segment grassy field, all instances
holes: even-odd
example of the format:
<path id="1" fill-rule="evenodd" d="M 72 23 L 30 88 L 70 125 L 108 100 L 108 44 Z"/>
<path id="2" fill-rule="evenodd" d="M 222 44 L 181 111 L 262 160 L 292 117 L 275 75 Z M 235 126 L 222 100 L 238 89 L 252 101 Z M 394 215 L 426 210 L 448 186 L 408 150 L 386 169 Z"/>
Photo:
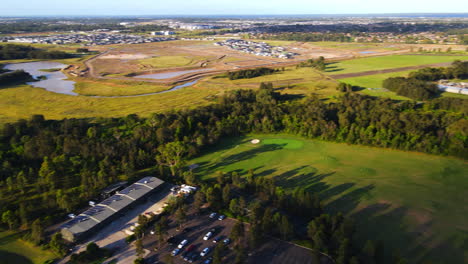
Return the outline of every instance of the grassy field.
<path id="1" fill-rule="evenodd" d="M 116 96 L 135 95 L 144 94 L 162 91 L 167 90 L 171 88 L 170 86 L 159 85 L 149 82 L 133 81 L 110 80 L 90 79 L 78 78 L 73 91 L 81 95 L 85 95 L 110 96 Z"/>
<path id="2" fill-rule="evenodd" d="M 157 56 L 159 57 L 154 57 L 145 59 L 137 60 L 131 63 L 133 63 L 147 65 L 153 68 L 163 68 L 178 67 L 190 65 L 197 61 L 201 61 L 207 58 L 194 56 L 189 57 L 185 56 Z"/>
<path id="3" fill-rule="evenodd" d="M 245 173 L 249 169 L 254 169 L 257 176 L 274 177 L 279 185 L 289 189 L 300 186 L 317 193 L 326 201 L 326 209 L 331 212 L 342 211 L 356 218 L 359 228 L 358 238 L 368 237 L 385 241 L 389 248 L 397 249 L 410 259 L 409 263 L 419 263 L 423 260 L 430 260 L 434 263 L 465 263 L 468 259 L 468 207 L 466 202 L 468 185 L 468 164 L 458 159 L 408 152 L 302 139 L 298 137 L 286 135 L 252 135 L 245 138 L 226 139 L 200 157 L 191 160 L 188 164 L 197 163 L 201 166 L 195 171 L 200 178 L 207 179 L 214 177 L 217 171 Z M 261 138 L 261 143 L 255 146 L 249 142 L 254 138 Z"/>
<path id="4" fill-rule="evenodd" d="M 336 89 L 337 82 L 315 70 L 308 68 L 301 68 L 289 67 L 282 71 L 269 75 L 268 75 L 247 79 L 229 80 L 226 76 L 217 76 L 205 79 L 200 82 L 200 86 L 207 88 L 223 87 L 232 89 L 249 88 L 258 88 L 262 82 L 272 82 L 275 88 L 281 88 L 283 93 L 296 94 L 317 94 L 321 96 L 328 97 L 339 94 Z"/>
<path id="5" fill-rule="evenodd" d="M 379 70 L 419 65 L 451 62 L 455 60 L 468 60 L 468 56 L 449 56 L 427 55 L 390 55 L 392 56 L 373 57 L 348 60 L 329 64 L 326 70 L 327 74 L 337 74 L 352 73 L 368 71 Z"/>
<path id="6" fill-rule="evenodd" d="M 41 264 L 48 260 L 56 258 L 51 252 L 45 251 L 24 241 L 20 239 L 20 235 L 16 233 L 8 232 L 10 231 L 2 231 L 0 234 L 0 264 Z"/>
<path id="7" fill-rule="evenodd" d="M 21 118 L 28 118 L 33 114 L 43 114 L 46 118 L 51 119 L 96 117 L 114 117 L 125 116 L 132 113 L 138 114 L 142 116 L 148 116 L 152 113 L 169 110 L 194 107 L 211 103 L 205 98 L 223 92 L 223 89 L 203 89 L 195 87 L 189 87 L 179 90 L 167 93 L 146 96 L 126 98 L 95 98 L 83 96 L 73 96 L 49 92 L 43 89 L 33 87 L 26 85 L 21 85 L 8 88 L 0 89 L 0 124 L 2 123 L 15 121 Z"/>
<path id="8" fill-rule="evenodd" d="M 367 89 L 361 90 L 360 93 L 370 95 L 372 96 L 385 97 L 397 100 L 410 100 L 409 98 L 397 95 L 396 93 L 382 89 L 382 82 L 386 79 L 392 77 L 398 77 L 400 76 L 405 77 L 412 71 L 405 71 L 401 72 L 397 72 L 371 75 L 355 77 L 339 79 L 339 81 L 366 88 L 371 88 L 371 90 Z"/>

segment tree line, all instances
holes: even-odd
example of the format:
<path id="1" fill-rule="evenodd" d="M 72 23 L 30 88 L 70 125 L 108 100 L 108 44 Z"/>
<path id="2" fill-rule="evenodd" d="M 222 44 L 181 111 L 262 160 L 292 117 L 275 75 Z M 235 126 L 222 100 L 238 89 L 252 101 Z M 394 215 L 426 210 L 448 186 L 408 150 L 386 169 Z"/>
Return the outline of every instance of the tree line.
<path id="1" fill-rule="evenodd" d="M 269 75 L 280 71 L 279 69 L 275 69 L 263 67 L 260 68 L 250 69 L 249 69 L 232 72 L 228 72 L 227 74 L 229 79 L 231 80 L 242 79 L 246 79 L 267 75 Z"/>
<path id="2" fill-rule="evenodd" d="M 48 51 L 40 49 L 35 48 L 31 46 L 20 45 L 10 44 L 5 45 L 0 45 L 0 60 L 24 59 L 60 59 L 69 58 L 73 56 L 68 53 L 61 51 Z"/>
<path id="3" fill-rule="evenodd" d="M 460 61 L 458 60 L 453 62 L 450 67 L 434 68 L 430 67 L 421 69 L 417 71 L 411 72 L 407 78 L 403 77 L 391 77 L 383 81 L 383 87 L 395 92 L 399 95 L 405 96 L 417 100 L 428 100 L 437 97 L 439 94 L 438 86 L 432 82 L 442 79 L 448 79 L 457 78 L 461 79 L 468 78 L 468 61 Z"/>

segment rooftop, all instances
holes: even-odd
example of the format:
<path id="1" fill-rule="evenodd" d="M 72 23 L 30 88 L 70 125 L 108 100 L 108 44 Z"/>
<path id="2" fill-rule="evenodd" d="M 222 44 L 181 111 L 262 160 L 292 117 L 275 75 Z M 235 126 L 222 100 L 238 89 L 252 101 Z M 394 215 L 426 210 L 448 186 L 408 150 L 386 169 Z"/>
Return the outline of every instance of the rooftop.
<path id="1" fill-rule="evenodd" d="M 99 223 L 104 221 L 116 213 L 122 210 L 154 189 L 165 182 L 155 177 L 145 177 L 134 183 L 121 191 L 97 204 L 97 205 L 88 209 L 73 219 L 63 225 L 62 227 L 67 229 L 74 234 L 78 235 L 89 230 Z"/>

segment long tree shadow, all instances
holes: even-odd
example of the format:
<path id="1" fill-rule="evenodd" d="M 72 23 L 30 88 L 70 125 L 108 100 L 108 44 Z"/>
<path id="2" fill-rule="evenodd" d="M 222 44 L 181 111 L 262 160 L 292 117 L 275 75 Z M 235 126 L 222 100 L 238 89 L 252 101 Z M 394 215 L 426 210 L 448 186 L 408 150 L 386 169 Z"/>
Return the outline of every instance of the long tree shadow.
<path id="1" fill-rule="evenodd" d="M 225 157 L 223 157 L 222 161 L 212 165 L 208 167 L 204 167 L 202 168 L 208 171 L 215 171 L 219 168 L 223 167 L 242 161 L 251 159 L 255 157 L 260 154 L 277 150 L 279 150 L 286 146 L 288 144 L 269 144 L 265 145 L 261 145 L 252 149 L 235 154 Z M 205 164 L 208 165 L 210 164 Z"/>
<path id="2" fill-rule="evenodd" d="M 14 253 L 0 250 L 0 264 L 11 264 L 15 263 L 22 264 L 33 264 L 33 262 L 29 259 L 24 256 Z"/>

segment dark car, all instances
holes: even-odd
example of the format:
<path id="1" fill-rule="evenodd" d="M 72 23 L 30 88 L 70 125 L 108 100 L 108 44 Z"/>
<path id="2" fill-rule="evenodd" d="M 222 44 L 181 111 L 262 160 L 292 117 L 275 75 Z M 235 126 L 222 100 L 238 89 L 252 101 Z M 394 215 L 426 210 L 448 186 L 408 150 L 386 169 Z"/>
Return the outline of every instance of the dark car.
<path id="1" fill-rule="evenodd" d="M 213 241 L 213 243 L 217 243 L 223 239 L 223 237 L 221 236 L 216 237 Z"/>
<path id="2" fill-rule="evenodd" d="M 213 259 L 214 258 L 210 257 L 203 262 L 201 263 L 206 264 L 211 264 Z"/>
<path id="3" fill-rule="evenodd" d="M 170 245 L 173 245 L 177 243 L 178 241 L 175 237 L 171 237 L 167 239 L 167 243 Z"/>
<path id="4" fill-rule="evenodd" d="M 193 229 L 189 227 L 185 228 L 182 230 L 182 233 L 186 233 L 192 231 Z"/>
<path id="5" fill-rule="evenodd" d="M 199 257 L 199 254 L 201 254 L 195 251 L 191 256 L 188 261 L 190 262 L 188 263 L 192 263 L 196 261 Z"/>

